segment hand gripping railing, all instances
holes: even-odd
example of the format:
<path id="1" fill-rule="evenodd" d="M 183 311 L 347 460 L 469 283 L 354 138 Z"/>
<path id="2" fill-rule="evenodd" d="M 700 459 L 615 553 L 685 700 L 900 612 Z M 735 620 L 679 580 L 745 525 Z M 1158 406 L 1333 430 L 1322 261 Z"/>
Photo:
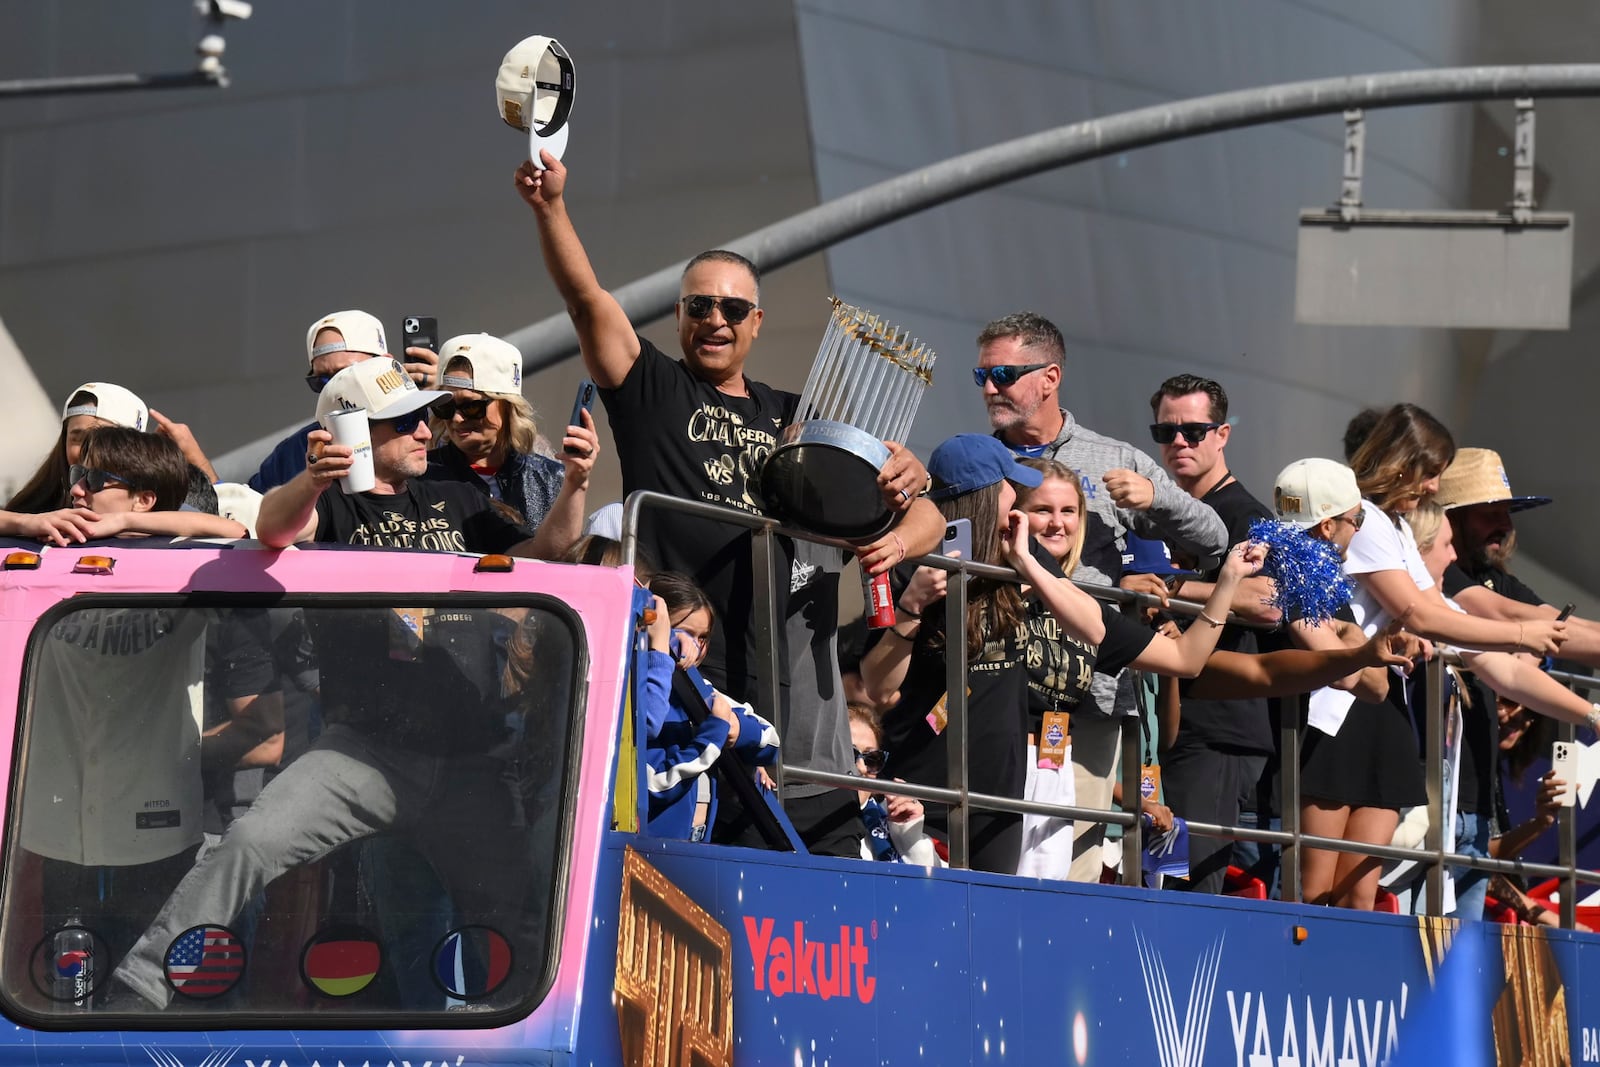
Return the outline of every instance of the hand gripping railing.
<path id="1" fill-rule="evenodd" d="M 1283 715 L 1281 731 L 1281 830 L 1186 821 L 1190 834 L 1275 844 L 1282 848 L 1282 900 L 1300 901 L 1301 848 L 1308 847 L 1416 863 L 1425 872 L 1425 900 L 1428 913 L 1441 914 L 1446 866 L 1561 879 L 1560 918 L 1562 928 L 1573 928 L 1578 883 L 1600 884 L 1600 873 L 1576 868 L 1576 822 L 1573 808 L 1564 808 L 1558 816 L 1559 865 L 1466 856 L 1446 850 L 1443 818 L 1443 727 L 1446 705 L 1445 662 L 1460 662 L 1447 652 L 1427 662 L 1425 753 L 1429 825 L 1422 850 L 1306 835 L 1300 830 L 1299 715 Z M 965 656 L 946 657 L 948 776 L 947 787 L 894 782 L 893 793 L 949 805 L 949 860 L 952 867 L 968 866 L 968 820 L 971 810 L 993 810 L 1122 825 L 1122 884 L 1140 885 L 1142 826 L 1137 810 L 1115 811 L 1045 803 L 971 792 L 968 786 L 966 672 Z M 783 720 L 778 664 L 777 559 L 776 536 L 852 549 L 848 543 L 780 525 L 776 520 L 708 503 L 643 491 L 630 494 L 625 502 L 622 545 L 625 564 L 632 566 L 637 556 L 640 519 L 646 507 L 688 514 L 750 529 L 756 586 L 754 619 L 762 680 L 762 709 L 782 737 Z M 1076 580 L 1074 584 L 1090 595 L 1134 612 L 1155 606 L 1170 614 L 1197 616 L 1204 605 L 1175 598 L 1163 604 L 1156 596 Z M 1139 730 L 1135 719 L 1125 718 L 1122 724 L 1122 788 L 1125 805 L 1139 795 Z M 926 556 L 911 562 L 952 572 L 1022 583 L 1014 570 L 939 556 Z M 774 776 L 781 793 L 786 778 L 853 790 L 862 787 L 859 777 L 790 765 Z M 963 633 L 966 610 L 965 582 L 950 582 L 945 602 L 945 633 Z M 1551 670 L 1551 677 L 1577 688 L 1600 689 L 1600 678 Z M 1270 628 L 1230 613 L 1228 623 L 1259 629 Z M 1561 724 L 1561 737 L 1572 740 L 1573 726 Z"/>

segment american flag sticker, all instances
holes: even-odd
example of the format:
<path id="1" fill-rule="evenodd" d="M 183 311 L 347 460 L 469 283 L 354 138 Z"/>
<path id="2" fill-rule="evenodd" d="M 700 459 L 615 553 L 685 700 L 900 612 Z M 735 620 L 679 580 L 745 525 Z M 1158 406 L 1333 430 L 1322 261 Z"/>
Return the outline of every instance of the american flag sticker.
<path id="1" fill-rule="evenodd" d="M 176 993 L 192 998 L 205 999 L 217 997 L 229 991 L 241 977 L 245 961 L 244 947 L 236 935 L 224 926 L 203 925 L 191 928 L 176 939 L 168 949 L 165 959 L 165 973 L 168 982 Z"/>

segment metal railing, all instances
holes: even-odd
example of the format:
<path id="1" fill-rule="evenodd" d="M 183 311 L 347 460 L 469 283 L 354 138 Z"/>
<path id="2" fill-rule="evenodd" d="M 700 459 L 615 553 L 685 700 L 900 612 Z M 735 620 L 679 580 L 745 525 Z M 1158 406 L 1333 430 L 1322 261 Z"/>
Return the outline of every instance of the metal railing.
<path id="1" fill-rule="evenodd" d="M 1301 849 L 1312 848 L 1414 863 L 1424 871 L 1425 906 L 1428 914 L 1442 914 L 1446 867 L 1560 879 L 1559 925 L 1572 929 L 1578 884 L 1600 885 L 1600 873 L 1576 867 L 1576 809 L 1563 807 L 1557 818 L 1559 864 L 1466 856 L 1445 848 L 1443 762 L 1443 727 L 1447 703 L 1446 661 L 1459 665 L 1459 658 L 1444 652 L 1427 662 L 1425 759 L 1429 822 L 1422 849 L 1348 841 L 1307 834 L 1300 829 L 1300 716 L 1288 713 L 1281 718 L 1280 830 L 1184 820 L 1191 835 L 1274 844 L 1281 847 L 1281 900 L 1297 903 L 1301 898 Z M 966 657 L 946 655 L 948 783 L 945 787 L 896 782 L 892 792 L 949 806 L 949 864 L 964 869 L 969 857 L 968 818 L 973 809 L 1031 814 L 1123 826 L 1121 876 L 1124 885 L 1140 885 L 1143 826 L 1137 810 L 1119 811 L 1046 803 L 973 792 L 969 787 Z M 852 550 L 849 543 L 783 525 L 772 518 L 656 492 L 637 491 L 625 500 L 622 543 L 624 563 L 631 567 L 637 559 L 640 518 L 646 508 L 678 512 L 749 529 L 752 534 L 754 617 L 762 683 L 761 708 L 782 738 L 784 728 L 778 650 L 777 536 Z M 1075 580 L 1073 584 L 1096 598 L 1134 611 L 1156 607 L 1169 614 L 1197 616 L 1204 605 L 1172 598 L 1164 604 L 1153 595 Z M 1140 795 L 1140 731 L 1137 716 L 1123 716 L 1121 734 L 1121 782 L 1124 801 Z M 927 555 L 911 562 L 951 572 L 1021 583 L 1013 569 Z M 780 798 L 786 778 L 857 791 L 863 783 L 857 776 L 789 766 L 774 775 Z M 963 633 L 967 603 L 965 582 L 948 583 L 944 619 L 945 633 Z M 1551 669 L 1550 676 L 1574 688 L 1600 689 L 1600 678 Z M 1261 630 L 1270 628 L 1230 613 L 1228 623 Z M 1559 733 L 1564 741 L 1574 738 L 1573 725 L 1561 722 Z"/>

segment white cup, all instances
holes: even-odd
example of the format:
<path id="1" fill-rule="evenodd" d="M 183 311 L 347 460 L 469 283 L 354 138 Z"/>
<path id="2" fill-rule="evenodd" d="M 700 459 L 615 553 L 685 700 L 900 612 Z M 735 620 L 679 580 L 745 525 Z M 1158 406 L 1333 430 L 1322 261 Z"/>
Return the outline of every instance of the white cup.
<path id="1" fill-rule="evenodd" d="M 369 491 L 376 486 L 368 416 L 365 409 L 332 411 L 328 415 L 328 428 L 333 438 L 333 443 L 350 447 L 352 451 L 352 464 L 345 479 L 340 481 L 340 487 L 346 495 Z"/>

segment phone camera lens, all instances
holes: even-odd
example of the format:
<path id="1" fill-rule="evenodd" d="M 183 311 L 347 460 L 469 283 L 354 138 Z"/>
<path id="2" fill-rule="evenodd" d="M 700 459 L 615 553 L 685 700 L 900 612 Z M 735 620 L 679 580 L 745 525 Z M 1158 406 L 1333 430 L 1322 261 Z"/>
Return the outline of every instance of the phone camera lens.
<path id="1" fill-rule="evenodd" d="M 944 536 L 946 540 L 951 540 L 955 538 L 957 528 L 953 525 L 948 525 Z"/>
<path id="2" fill-rule="evenodd" d="M 409 333 L 415 333 L 419 331 L 420 323 L 416 318 L 407 318 L 404 323 L 404 330 Z"/>

